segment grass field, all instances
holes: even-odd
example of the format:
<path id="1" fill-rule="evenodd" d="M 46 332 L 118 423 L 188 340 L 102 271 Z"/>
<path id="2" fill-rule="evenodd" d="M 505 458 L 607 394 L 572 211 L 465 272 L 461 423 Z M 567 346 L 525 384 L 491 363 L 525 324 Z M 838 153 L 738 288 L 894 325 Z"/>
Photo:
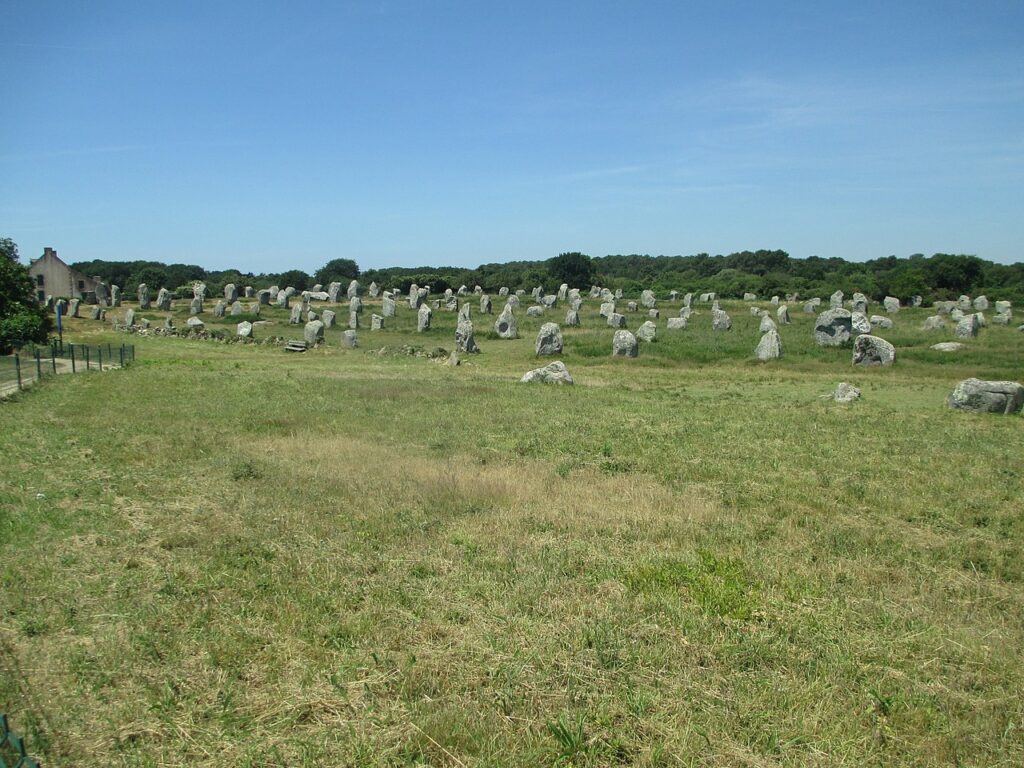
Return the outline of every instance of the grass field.
<path id="1" fill-rule="evenodd" d="M 611 333 L 588 300 L 581 329 L 565 329 L 565 361 L 577 386 L 520 385 L 517 378 L 537 365 L 532 342 L 542 321 L 564 319 L 564 307 L 536 320 L 519 311 L 520 340 L 496 340 L 490 319 L 473 314 L 481 352 L 454 369 L 427 358 L 393 353 L 403 344 L 452 349 L 455 314 L 435 310 L 432 331 L 415 334 L 415 314 L 404 305 L 384 332 L 359 331 L 360 349 L 341 349 L 340 330 L 328 331 L 327 346 L 295 356 L 277 347 L 136 336 L 138 361 L 129 369 L 53 379 L 0 405 L 0 705 L 47 765 L 822 766 L 1016 766 L 1024 764 L 1024 425 L 1021 419 L 948 411 L 943 400 L 962 377 L 1024 380 L 1024 332 L 990 326 L 956 355 L 927 349 L 952 333 L 919 330 L 928 309 L 902 311 L 884 336 L 898 347 L 892 369 L 853 369 L 849 349 L 822 349 L 813 344 L 813 317 L 792 306 L 793 325 L 781 327 L 785 357 L 766 366 L 753 360 L 758 322 L 741 302 L 726 302 L 734 330 L 714 334 L 706 307 L 680 332 L 663 328 L 679 304 L 663 304 L 658 339 L 633 360 L 610 358 Z M 126 340 L 104 324 L 73 320 L 66 341 Z M 265 308 L 258 334 L 302 337 L 282 310 Z M 863 400 L 845 407 L 820 398 L 844 380 L 862 388 Z M 206 319 L 231 331 L 238 318 Z M 628 314 L 633 331 L 647 317 Z"/>

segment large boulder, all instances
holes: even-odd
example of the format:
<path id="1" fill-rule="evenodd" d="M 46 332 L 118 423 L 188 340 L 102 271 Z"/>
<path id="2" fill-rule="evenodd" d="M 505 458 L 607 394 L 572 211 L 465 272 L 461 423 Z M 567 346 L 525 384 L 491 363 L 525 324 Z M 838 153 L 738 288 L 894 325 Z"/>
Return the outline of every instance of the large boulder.
<path id="1" fill-rule="evenodd" d="M 890 329 L 893 327 L 893 323 L 892 319 L 885 316 L 877 315 L 872 315 L 869 319 L 872 327 L 884 329 Z"/>
<path id="2" fill-rule="evenodd" d="M 626 328 L 626 316 L 613 312 L 607 317 L 607 325 L 616 328 Z"/>
<path id="3" fill-rule="evenodd" d="M 886 296 L 883 300 L 883 305 L 886 312 L 891 314 L 899 312 L 900 308 L 900 304 L 899 299 L 891 296 Z"/>
<path id="4" fill-rule="evenodd" d="M 554 361 L 546 366 L 529 371 L 519 380 L 523 383 L 530 383 L 534 382 L 572 385 L 574 382 L 564 363 L 560 361 Z"/>
<path id="5" fill-rule="evenodd" d="M 850 312 L 841 308 L 833 308 L 823 312 L 817 317 L 814 330 L 816 343 L 820 346 L 840 346 L 845 344 L 850 340 L 852 333 L 852 316 Z"/>
<path id="6" fill-rule="evenodd" d="M 764 334 L 768 332 L 777 330 L 776 324 L 770 315 L 766 312 L 761 316 L 759 330 L 760 333 Z"/>
<path id="7" fill-rule="evenodd" d="M 548 322 L 542 325 L 538 333 L 535 345 L 535 351 L 538 356 L 546 356 L 560 354 L 563 350 L 563 341 L 561 332 L 559 326 L 555 323 Z"/>
<path id="8" fill-rule="evenodd" d="M 936 314 L 926 318 L 922 328 L 925 330 L 937 330 L 945 328 L 945 322 L 942 315 Z"/>
<path id="9" fill-rule="evenodd" d="M 686 329 L 688 324 L 688 317 L 671 317 L 667 319 L 667 330 L 673 330 Z"/>
<path id="10" fill-rule="evenodd" d="M 637 357 L 638 353 L 638 343 L 636 337 L 632 333 L 627 330 L 617 330 L 613 336 L 612 351 L 612 356 L 627 357 Z"/>
<path id="11" fill-rule="evenodd" d="M 237 324 L 236 331 L 236 336 L 243 338 L 253 338 L 253 323 L 246 321 L 244 321 Z"/>
<path id="12" fill-rule="evenodd" d="M 656 297 L 652 290 L 643 290 L 641 296 L 640 303 L 646 308 L 650 309 L 656 307 Z"/>
<path id="13" fill-rule="evenodd" d="M 430 329 L 431 323 L 432 311 L 428 305 L 424 303 L 418 308 L 417 323 L 417 332 L 423 332 Z"/>
<path id="14" fill-rule="evenodd" d="M 948 407 L 971 412 L 987 412 L 1005 414 L 1012 414 L 1020 412 L 1024 403 L 1024 386 L 1018 383 L 1009 381 L 989 381 L 970 378 L 958 383 L 948 398 Z"/>
<path id="15" fill-rule="evenodd" d="M 887 366 L 892 365 L 895 359 L 895 347 L 887 341 L 879 337 L 867 334 L 863 334 L 856 337 L 854 344 L 852 360 L 854 365 L 865 366 Z"/>

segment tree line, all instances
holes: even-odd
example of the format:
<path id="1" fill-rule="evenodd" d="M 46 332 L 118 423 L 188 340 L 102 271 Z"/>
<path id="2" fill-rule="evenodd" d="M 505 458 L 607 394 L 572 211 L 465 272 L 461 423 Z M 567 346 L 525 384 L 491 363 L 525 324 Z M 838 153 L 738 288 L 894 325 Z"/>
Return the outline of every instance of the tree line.
<path id="1" fill-rule="evenodd" d="M 292 286 L 301 291 L 336 281 L 347 284 L 352 278 L 405 292 L 411 284 L 430 285 L 435 291 L 480 285 L 485 291 L 495 292 L 501 287 L 530 290 L 538 285 L 551 292 L 564 282 L 573 287 L 587 288 L 594 283 L 634 295 L 647 288 L 659 293 L 713 291 L 726 298 L 737 298 L 748 292 L 763 296 L 789 293 L 824 297 L 839 289 L 848 294 L 859 291 L 878 301 L 888 295 L 907 301 L 918 294 L 928 302 L 984 293 L 1019 302 L 1024 300 L 1024 263 L 999 264 L 970 255 L 938 253 L 928 257 L 918 253 L 905 258 L 891 256 L 860 262 L 814 256 L 798 260 L 782 250 L 759 250 L 720 255 L 655 256 L 634 254 L 593 257 L 574 251 L 545 260 L 486 263 L 474 268 L 442 266 L 396 267 L 361 271 L 354 259 L 333 259 L 311 274 L 297 268 L 278 273 L 253 273 L 234 269 L 209 271 L 197 265 L 163 263 L 151 261 L 116 261 L 98 260 L 72 263 L 73 268 L 122 287 L 131 295 L 142 281 L 152 288 L 166 287 L 182 296 L 191 295 L 191 283 L 202 280 L 215 295 L 228 283 L 264 288 L 274 285 Z"/>

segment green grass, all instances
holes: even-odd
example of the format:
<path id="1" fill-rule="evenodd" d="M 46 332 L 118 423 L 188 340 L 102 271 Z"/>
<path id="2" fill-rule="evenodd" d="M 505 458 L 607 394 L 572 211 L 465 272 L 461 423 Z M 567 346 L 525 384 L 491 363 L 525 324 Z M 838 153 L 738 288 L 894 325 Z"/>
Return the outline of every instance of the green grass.
<path id="1" fill-rule="evenodd" d="M 1024 761 L 1024 492 L 1021 419 L 949 412 L 943 399 L 961 377 L 1021 379 L 1024 333 L 992 326 L 953 356 L 927 350 L 950 333 L 919 331 L 927 310 L 902 311 L 886 336 L 898 347 L 893 369 L 854 370 L 848 349 L 821 349 L 812 342 L 813 317 L 798 311 L 781 331 L 786 357 L 766 366 L 753 360 L 758 324 L 741 303 L 728 303 L 734 330 L 714 334 L 706 308 L 681 332 L 663 328 L 679 306 L 663 306 L 658 339 L 632 361 L 610 358 L 611 334 L 590 301 L 580 329 L 564 329 L 566 361 L 577 387 L 520 386 L 520 374 L 537 365 L 532 342 L 542 322 L 565 318 L 561 307 L 538 319 L 519 314 L 520 340 L 488 338 L 494 317 L 473 316 L 481 351 L 455 370 L 423 357 L 375 353 L 384 346 L 452 347 L 456 314 L 435 310 L 432 331 L 419 335 L 407 306 L 381 333 L 360 329 L 360 349 L 341 349 L 340 328 L 328 331 L 327 346 L 296 356 L 275 347 L 135 336 L 139 361 L 127 370 L 54 378 L 0 406 L 0 617 L 0 704 L 39 756 L 53 765 L 642 765 L 1017 765 Z M 283 310 L 264 307 L 257 336 L 301 337 Z M 69 331 L 75 343 L 126 339 L 95 322 L 78 320 Z M 862 388 L 863 401 L 844 407 L 819 398 L 844 379 Z M 203 317 L 209 328 L 233 329 L 236 319 Z M 647 317 L 627 314 L 633 330 Z"/>

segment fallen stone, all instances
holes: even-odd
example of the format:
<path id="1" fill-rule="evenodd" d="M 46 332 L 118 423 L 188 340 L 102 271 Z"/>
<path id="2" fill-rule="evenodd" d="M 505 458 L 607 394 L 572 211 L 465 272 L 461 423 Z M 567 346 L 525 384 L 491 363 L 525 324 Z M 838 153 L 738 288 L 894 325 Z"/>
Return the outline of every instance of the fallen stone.
<path id="1" fill-rule="evenodd" d="M 965 344 L 958 342 L 941 342 L 931 346 L 930 349 L 942 352 L 955 352 L 966 348 Z"/>
<path id="2" fill-rule="evenodd" d="M 546 366 L 528 371 L 520 380 L 521 383 L 534 383 L 534 382 L 571 385 L 575 382 L 566 367 L 561 361 L 555 361 Z"/>
<path id="3" fill-rule="evenodd" d="M 1020 412 L 1024 403 L 1024 386 L 1018 383 L 1009 381 L 989 381 L 971 378 L 958 382 L 947 401 L 950 408 L 977 413 L 987 412 L 1008 415 Z"/>

